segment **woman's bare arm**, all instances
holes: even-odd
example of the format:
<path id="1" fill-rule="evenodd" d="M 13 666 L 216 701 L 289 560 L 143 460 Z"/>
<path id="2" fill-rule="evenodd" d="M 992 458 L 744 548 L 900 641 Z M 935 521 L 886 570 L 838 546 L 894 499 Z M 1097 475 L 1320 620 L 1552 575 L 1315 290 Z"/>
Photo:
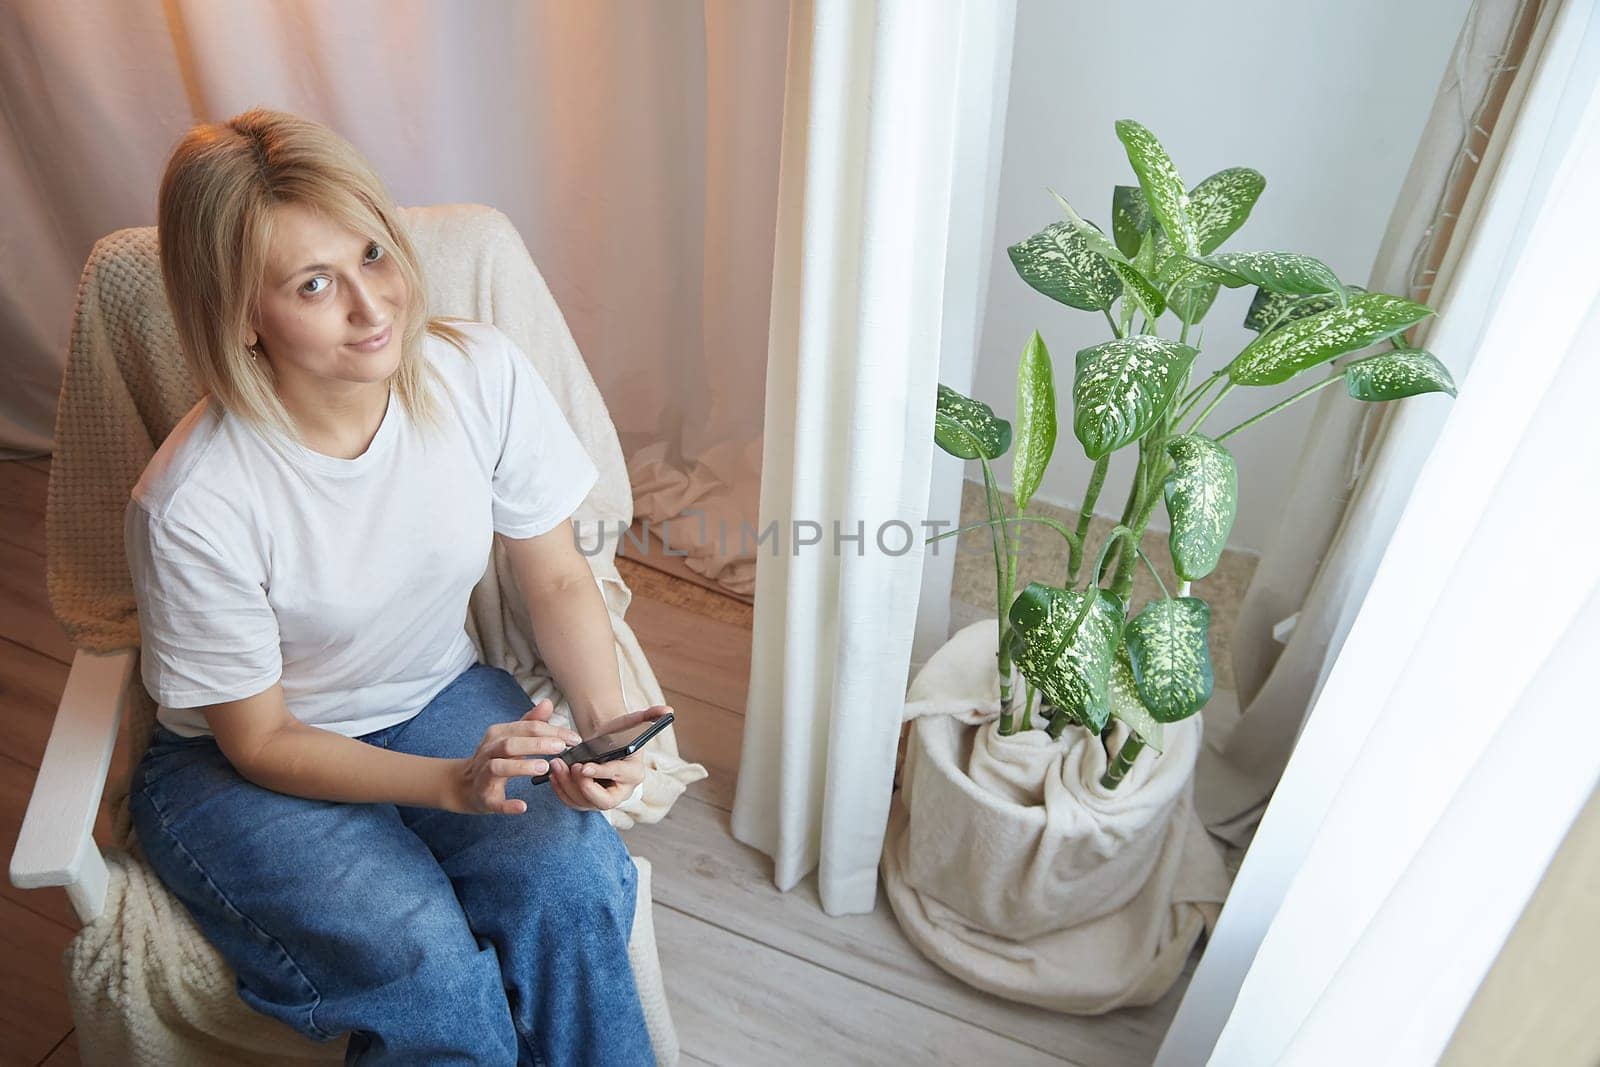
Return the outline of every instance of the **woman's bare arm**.
<path id="1" fill-rule="evenodd" d="M 255 784 L 279 792 L 316 799 L 360 803 L 389 803 L 463 811 L 460 793 L 465 784 L 462 773 L 467 760 L 428 757 L 392 751 L 300 722 L 288 711 L 280 682 L 251 697 L 200 708 L 221 750 L 242 776 Z"/>
<path id="2" fill-rule="evenodd" d="M 571 710 L 575 729 L 586 738 L 594 735 L 599 724 L 634 710 L 625 706 L 610 615 L 592 570 L 577 546 L 570 519 L 535 537 L 514 540 L 498 533 L 506 547 L 517 585 L 525 600 L 540 653 Z"/>

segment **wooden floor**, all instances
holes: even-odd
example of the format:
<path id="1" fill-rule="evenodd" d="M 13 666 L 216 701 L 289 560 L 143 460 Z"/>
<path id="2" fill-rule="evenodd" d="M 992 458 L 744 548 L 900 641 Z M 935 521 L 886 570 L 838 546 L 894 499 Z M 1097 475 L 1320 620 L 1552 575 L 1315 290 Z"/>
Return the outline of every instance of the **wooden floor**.
<path id="1" fill-rule="evenodd" d="M 1079 1019 L 1013 1003 L 971 989 L 924 959 L 902 936 L 882 892 L 872 914 L 833 918 L 821 911 L 813 875 L 787 894 L 776 891 L 768 857 L 733 840 L 729 826 L 749 668 L 749 626 L 693 610 L 698 593 L 670 586 L 677 580 L 630 561 L 621 564 L 635 596 L 627 614 L 676 712 L 681 754 L 708 767 L 710 778 L 692 786 L 663 822 L 626 832 L 627 847 L 654 864 L 654 922 L 666 984 L 686 1064 L 977 1063 L 983 1067 L 1062 1062 L 1091 1067 L 1149 1064 L 1188 977 L 1156 1006 Z M 49 461 L 0 462 L 0 831 L 0 847 L 9 861 L 71 659 L 72 647 L 54 620 L 46 599 L 43 520 Z M 62 954 L 78 926 L 62 890 L 17 890 L 0 883 L 0 1065 L 77 1064 L 79 1059 L 63 982 Z M 96 837 L 109 843 L 109 816 L 102 810 Z M 114 774 L 127 765 L 126 743 L 119 747 Z"/>

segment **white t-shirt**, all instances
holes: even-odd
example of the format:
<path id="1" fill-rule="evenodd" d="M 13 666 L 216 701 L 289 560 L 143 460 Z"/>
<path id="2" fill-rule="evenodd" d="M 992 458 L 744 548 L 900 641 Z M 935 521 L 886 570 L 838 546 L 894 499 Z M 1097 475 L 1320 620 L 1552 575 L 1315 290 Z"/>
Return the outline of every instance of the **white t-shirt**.
<path id="1" fill-rule="evenodd" d="M 508 336 L 490 323 L 458 324 L 468 336 L 471 358 L 429 333 L 423 349 L 449 389 L 429 379 L 445 415 L 442 435 L 411 423 L 393 391 L 384 419 L 364 454 L 350 460 L 332 457 L 286 442 L 290 463 L 249 425 L 206 396 L 173 428 L 135 485 L 125 515 L 126 544 L 141 627 L 141 672 L 164 727 L 185 737 L 212 733 L 197 707 L 255 695 L 281 680 L 289 711 L 302 721 L 353 738 L 408 720 L 478 657 L 465 627 L 468 598 L 488 566 L 494 531 L 521 539 L 546 532 L 571 516 L 599 474 L 535 367 Z"/>

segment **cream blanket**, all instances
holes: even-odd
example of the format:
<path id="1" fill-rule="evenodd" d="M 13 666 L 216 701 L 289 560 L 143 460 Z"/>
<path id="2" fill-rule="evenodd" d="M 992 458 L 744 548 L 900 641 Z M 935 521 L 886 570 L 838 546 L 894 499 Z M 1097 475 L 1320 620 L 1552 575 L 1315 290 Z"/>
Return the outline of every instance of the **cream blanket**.
<path id="1" fill-rule="evenodd" d="M 146 227 L 116 231 L 97 242 L 80 280 L 69 356 L 58 406 L 55 449 L 47 505 L 47 586 L 55 614 L 78 648 L 101 653 L 139 646 L 138 618 L 122 538 L 122 516 L 131 488 L 165 436 L 199 398 L 179 352 L 159 276 L 155 229 Z M 586 549 L 603 530 L 605 548 L 588 556 L 611 616 L 624 697 L 630 710 L 664 702 L 663 694 L 635 637 L 623 619 L 632 594 L 614 565 L 617 541 L 632 519 L 632 494 L 613 423 L 550 291 L 507 217 L 478 204 L 404 209 L 428 281 L 430 313 L 492 322 L 518 343 L 544 377 L 600 472 L 599 481 L 575 514 Z M 526 609 L 498 540 L 489 566 L 470 598 L 467 628 L 486 662 L 511 672 L 534 702 L 547 696 L 555 702 L 554 720 L 571 726 L 571 712 L 539 658 Z M 671 727 L 644 749 L 647 776 L 641 796 L 604 814 L 620 830 L 660 820 L 689 784 L 708 776 L 702 765 L 681 760 Z M 147 944 L 148 931 L 101 921 L 86 928 L 68 950 L 70 976 L 87 975 L 83 961 L 116 951 L 127 957 L 127 973 L 138 973 L 140 958 L 174 935 L 163 929 Z M 136 675 L 129 694 L 130 770 L 148 746 L 157 709 Z M 73 990 L 74 1010 L 87 1033 L 84 1012 L 133 1010 L 123 995 L 152 996 L 147 988 Z M 109 783 L 115 845 L 140 859 L 128 816 L 126 772 Z M 221 959 L 203 942 L 186 944 L 192 975 L 201 981 Z M 117 860 L 112 875 L 131 868 Z"/>
<path id="2" fill-rule="evenodd" d="M 914 720 L 899 793 L 893 805 L 883 859 L 886 893 L 906 935 L 932 961 L 971 984 L 1004 997 L 1066 1012 L 1090 1014 L 1155 1002 L 1173 985 L 1200 933 L 1215 923 L 1228 888 L 1226 872 L 1193 807 L 1192 775 L 1200 744 L 1199 716 L 1166 728 L 1162 754 L 1144 753 L 1115 792 L 1099 786 L 1108 761 L 1099 737 L 1077 728 L 1052 741 L 1041 728 L 1000 735 L 995 620 L 971 623 L 932 656 L 910 685 L 903 717 Z"/>

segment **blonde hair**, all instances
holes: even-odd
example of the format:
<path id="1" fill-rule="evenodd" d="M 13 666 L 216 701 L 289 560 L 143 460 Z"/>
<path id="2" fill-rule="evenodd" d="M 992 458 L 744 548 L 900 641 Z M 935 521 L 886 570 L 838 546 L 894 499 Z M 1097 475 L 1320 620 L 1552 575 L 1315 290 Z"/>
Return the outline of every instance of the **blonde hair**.
<path id="1" fill-rule="evenodd" d="M 272 439 L 273 431 L 303 446 L 305 441 L 276 391 L 269 361 L 255 358 L 245 343 L 262 289 L 276 205 L 292 202 L 310 207 L 384 247 L 406 284 L 405 326 L 399 363 L 390 381 L 406 415 L 422 426 L 439 428 L 442 408 L 425 381 L 430 368 L 422 350 L 427 333 L 435 334 L 468 356 L 466 336 L 445 317 L 428 317 L 423 273 L 396 204 L 372 167 L 350 143 L 322 124 L 289 113 L 256 107 L 223 122 L 196 125 L 187 132 L 169 158 L 158 192 L 159 265 L 182 352 L 199 389 Z"/>

